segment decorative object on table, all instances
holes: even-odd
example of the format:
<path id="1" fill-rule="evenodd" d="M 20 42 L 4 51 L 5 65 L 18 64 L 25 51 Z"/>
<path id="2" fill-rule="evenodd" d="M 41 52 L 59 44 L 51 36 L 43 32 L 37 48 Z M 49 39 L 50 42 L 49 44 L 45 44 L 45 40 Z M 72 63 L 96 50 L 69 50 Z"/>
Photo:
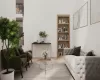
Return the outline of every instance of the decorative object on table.
<path id="1" fill-rule="evenodd" d="M 93 24 L 95 24 L 100 22 L 100 8 L 99 10 L 100 4 L 100 0 L 90 0 L 90 22 L 91 26 Z"/>
<path id="2" fill-rule="evenodd" d="M 48 55 L 46 50 L 45 52 L 44 50 L 43 55 L 44 59 L 46 60 Z"/>
<path id="3" fill-rule="evenodd" d="M 48 55 L 48 51 L 46 50 L 44 50 L 42 54 L 43 56 L 43 60 L 41 60 L 39 61 L 39 65 L 40 69 L 44 70 L 45 74 L 45 78 L 47 74 L 47 70 L 51 70 L 49 69 L 53 68 L 53 64 L 51 59 L 47 59 Z"/>
<path id="4" fill-rule="evenodd" d="M 43 43 L 44 43 L 47 36 L 48 36 L 45 31 L 40 31 L 39 34 L 41 40 L 39 41 Z"/>
<path id="5" fill-rule="evenodd" d="M 16 21 L 14 20 L 11 21 L 7 18 L 5 18 L 1 17 L 0 20 L 0 38 L 2 41 L 2 51 L 1 51 L 3 54 L 4 46 L 6 47 L 6 51 L 7 55 L 5 55 L 6 59 L 5 57 L 6 66 L 6 70 L 3 70 L 0 75 L 1 76 L 1 80 L 14 80 L 14 70 L 13 69 L 9 69 L 9 61 L 15 56 L 14 51 L 12 48 L 16 46 L 18 46 L 19 40 L 19 27 L 20 27 Z"/>

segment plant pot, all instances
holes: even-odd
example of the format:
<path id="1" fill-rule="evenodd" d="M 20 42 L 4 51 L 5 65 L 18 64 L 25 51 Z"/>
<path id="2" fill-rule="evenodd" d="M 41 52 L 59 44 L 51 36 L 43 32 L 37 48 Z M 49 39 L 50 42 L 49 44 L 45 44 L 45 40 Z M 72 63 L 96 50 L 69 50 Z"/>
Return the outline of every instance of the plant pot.
<path id="1" fill-rule="evenodd" d="M 1 80 L 14 80 L 14 69 L 9 69 L 10 72 L 6 74 L 5 75 L 6 70 L 4 70 L 0 72 L 0 76 Z"/>
<path id="2" fill-rule="evenodd" d="M 45 42 L 45 38 L 41 37 L 40 40 L 41 43 L 44 43 Z"/>

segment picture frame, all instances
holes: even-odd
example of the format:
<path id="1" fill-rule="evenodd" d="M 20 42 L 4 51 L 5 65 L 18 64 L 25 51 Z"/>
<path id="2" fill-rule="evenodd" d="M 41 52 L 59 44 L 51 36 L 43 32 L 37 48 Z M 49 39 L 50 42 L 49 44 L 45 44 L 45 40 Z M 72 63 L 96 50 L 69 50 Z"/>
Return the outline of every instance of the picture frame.
<path id="1" fill-rule="evenodd" d="M 88 2 L 86 2 L 79 10 L 79 19 L 80 25 L 79 23 L 79 28 L 82 28 L 88 26 Z"/>
<path id="2" fill-rule="evenodd" d="M 100 0 L 90 0 L 90 25 L 95 24 L 100 22 L 100 8 L 99 10 L 100 4 Z"/>
<path id="3" fill-rule="evenodd" d="M 75 30 L 79 28 L 79 9 L 73 16 L 73 30 Z"/>

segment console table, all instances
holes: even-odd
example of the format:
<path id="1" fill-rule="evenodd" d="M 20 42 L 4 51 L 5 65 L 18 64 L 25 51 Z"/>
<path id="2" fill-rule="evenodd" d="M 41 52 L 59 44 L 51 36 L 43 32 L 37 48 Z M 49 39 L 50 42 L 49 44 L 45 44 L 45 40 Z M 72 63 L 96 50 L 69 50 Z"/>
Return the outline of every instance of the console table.
<path id="1" fill-rule="evenodd" d="M 43 58 L 43 51 L 47 51 L 48 55 L 48 58 L 52 57 L 51 56 L 51 43 L 41 43 L 33 42 L 32 45 L 32 50 L 33 58 Z"/>

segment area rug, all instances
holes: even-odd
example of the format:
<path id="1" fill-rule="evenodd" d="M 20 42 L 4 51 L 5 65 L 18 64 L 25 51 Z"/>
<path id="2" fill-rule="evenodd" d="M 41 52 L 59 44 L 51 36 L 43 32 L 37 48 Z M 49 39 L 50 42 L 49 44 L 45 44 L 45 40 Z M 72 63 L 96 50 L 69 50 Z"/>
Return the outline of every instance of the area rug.
<path id="1" fill-rule="evenodd" d="M 73 80 L 73 79 L 70 73 L 65 65 L 63 60 L 52 60 L 53 66 L 53 67 L 46 71 L 46 73 L 45 75 L 45 70 L 42 69 L 41 70 L 37 61 L 34 61 L 30 68 L 28 68 L 28 71 L 26 71 L 24 70 L 23 74 L 24 78 L 21 78 L 21 76 L 17 74 L 17 76 L 15 73 L 15 80 Z"/>

